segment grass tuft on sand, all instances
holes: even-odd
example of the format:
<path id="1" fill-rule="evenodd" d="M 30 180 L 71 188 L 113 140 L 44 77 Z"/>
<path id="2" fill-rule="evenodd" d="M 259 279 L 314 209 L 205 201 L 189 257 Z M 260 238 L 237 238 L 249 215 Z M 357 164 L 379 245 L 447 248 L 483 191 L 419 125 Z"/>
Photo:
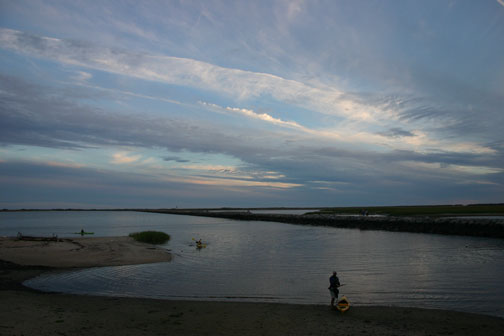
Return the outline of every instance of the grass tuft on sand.
<path id="1" fill-rule="evenodd" d="M 141 232 L 135 232 L 128 235 L 138 241 L 146 243 L 155 244 L 162 244 L 170 240 L 170 235 L 167 234 L 163 232 L 155 231 L 145 231 Z"/>

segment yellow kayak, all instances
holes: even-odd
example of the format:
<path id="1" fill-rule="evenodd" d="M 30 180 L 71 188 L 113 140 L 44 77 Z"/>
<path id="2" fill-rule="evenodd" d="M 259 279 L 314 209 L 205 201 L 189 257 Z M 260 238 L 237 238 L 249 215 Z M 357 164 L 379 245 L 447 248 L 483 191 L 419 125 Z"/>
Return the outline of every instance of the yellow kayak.
<path id="1" fill-rule="evenodd" d="M 338 299 L 337 306 L 336 304 L 337 309 L 343 313 L 343 312 L 347 311 L 350 307 L 350 303 L 346 296 L 343 296 L 339 301 Z"/>

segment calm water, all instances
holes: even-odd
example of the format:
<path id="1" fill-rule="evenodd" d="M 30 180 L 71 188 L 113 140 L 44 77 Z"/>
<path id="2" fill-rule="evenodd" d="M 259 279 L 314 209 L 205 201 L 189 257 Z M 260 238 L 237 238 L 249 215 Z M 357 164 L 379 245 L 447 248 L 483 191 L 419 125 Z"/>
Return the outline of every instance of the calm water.
<path id="1" fill-rule="evenodd" d="M 97 268 L 44 276 L 28 281 L 27 285 L 37 289 L 75 293 L 172 299 L 225 300 L 329 304 L 328 279 L 333 269 L 338 271 L 341 282 L 346 284 L 341 290 L 355 305 L 393 305 L 449 309 L 482 313 L 504 317 L 504 240 L 420 234 L 352 230 L 261 222 L 247 222 L 210 218 L 128 212 L 30 212 L 26 213 L 0 213 L 0 235 L 15 235 L 19 231 L 25 234 L 71 236 L 82 228 L 95 232 L 97 236 L 115 236 L 146 229 L 162 230 L 172 235 L 172 240 L 164 246 L 174 254 L 173 262 L 145 265 Z M 199 251 L 194 247 L 192 238 L 201 238 L 209 245 Z"/>

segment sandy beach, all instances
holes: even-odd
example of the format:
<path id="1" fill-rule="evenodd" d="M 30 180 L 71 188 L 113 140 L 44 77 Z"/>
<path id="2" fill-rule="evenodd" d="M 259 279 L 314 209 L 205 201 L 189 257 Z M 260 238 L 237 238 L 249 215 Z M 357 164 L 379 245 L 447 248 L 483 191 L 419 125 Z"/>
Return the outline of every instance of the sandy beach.
<path id="1" fill-rule="evenodd" d="M 67 238 L 50 241 L 21 240 L 9 238 L 0 238 L 0 259 L 22 265 L 32 265 L 59 268 L 77 268 L 107 266 L 128 265 L 171 261 L 171 255 L 167 250 L 150 245 L 138 242 L 129 237 L 99 237 L 97 238 Z"/>
<path id="2" fill-rule="evenodd" d="M 343 314 L 321 305 L 288 305 L 284 304 L 153 300 L 149 299 L 82 296 L 37 292 L 23 287 L 21 282 L 44 272 L 60 271 L 68 268 L 154 262 L 169 261 L 169 254 L 164 250 L 123 238 L 82 238 L 59 242 L 33 242 L 0 238 L 0 301 L 0 335 L 458 335 L 500 335 L 504 329 L 504 319 L 483 315 L 437 310 L 391 307 L 353 307 Z"/>

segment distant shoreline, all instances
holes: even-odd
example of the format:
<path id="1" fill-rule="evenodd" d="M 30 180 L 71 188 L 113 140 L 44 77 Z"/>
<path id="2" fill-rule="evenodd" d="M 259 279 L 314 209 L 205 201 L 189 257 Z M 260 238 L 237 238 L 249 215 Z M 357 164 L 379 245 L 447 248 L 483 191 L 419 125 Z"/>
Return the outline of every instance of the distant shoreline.
<path id="1" fill-rule="evenodd" d="M 224 208 L 158 209 L 125 208 L 119 209 L 34 209 L 0 210 L 0 212 L 26 212 L 49 211 L 71 212 L 100 211 L 130 211 L 194 216 L 224 218 L 236 220 L 277 222 L 302 225 L 325 226 L 350 229 L 371 230 L 381 230 L 393 232 L 427 233 L 434 234 L 466 236 L 504 239 L 504 219 L 498 218 L 493 218 L 489 216 L 504 216 L 504 204 L 447 205 L 425 206 L 414 206 L 362 207 L 328 208 L 299 207 L 291 208 L 284 207 L 256 208 Z M 254 213 L 250 211 L 263 211 L 266 210 L 270 211 L 279 210 L 283 211 L 294 210 L 314 210 L 314 212 L 302 215 L 288 214 L 276 214 Z M 364 212 L 381 215 L 380 217 L 359 215 Z M 475 218 L 480 216 L 489 218 Z"/>
<path id="2" fill-rule="evenodd" d="M 409 205 L 387 206 L 362 206 L 340 207 L 316 207 L 312 206 L 306 207 L 227 207 L 205 208 L 104 208 L 60 208 L 42 209 L 32 208 L 10 209 L 5 208 L 0 210 L 0 212 L 19 212 L 52 211 L 120 211 L 173 212 L 178 214 L 180 212 L 192 213 L 215 212 L 237 212 L 260 211 L 267 211 L 312 210 L 316 212 L 336 214 L 359 214 L 364 211 L 368 211 L 371 214 L 383 214 L 391 216 L 419 216 L 440 217 L 449 215 L 452 216 L 504 216 L 504 203 L 497 203 L 493 204 L 479 204 L 457 205 Z"/>
<path id="3" fill-rule="evenodd" d="M 273 207 L 251 208 L 230 208 L 225 207 L 221 208 L 103 208 L 105 209 L 97 208 L 64 208 L 42 209 L 33 208 L 27 209 L 0 209 L 0 212 L 21 212 L 54 211 L 63 212 L 67 211 L 69 212 L 76 211 L 74 212 L 97 211 L 236 211 L 259 210 L 310 210 L 317 211 L 321 209 L 330 209 L 327 207 Z"/>

